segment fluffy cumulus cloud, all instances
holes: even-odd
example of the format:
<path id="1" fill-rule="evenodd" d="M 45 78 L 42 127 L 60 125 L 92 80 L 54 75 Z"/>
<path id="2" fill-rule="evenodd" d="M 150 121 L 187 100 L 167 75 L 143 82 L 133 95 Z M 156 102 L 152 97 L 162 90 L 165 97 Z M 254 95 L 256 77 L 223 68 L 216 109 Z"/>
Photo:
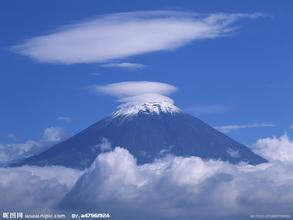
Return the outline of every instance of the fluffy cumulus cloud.
<path id="1" fill-rule="evenodd" d="M 51 142 L 59 142 L 63 140 L 67 137 L 67 134 L 63 128 L 59 127 L 48 127 L 50 128 L 46 128 L 43 135 L 44 139 L 45 140 Z"/>
<path id="2" fill-rule="evenodd" d="M 253 147 L 254 151 L 262 156 L 267 159 L 273 161 L 280 161 L 293 162 L 293 140 L 289 138 L 287 134 L 285 134 L 280 137 L 271 137 L 260 139 L 257 142 Z"/>
<path id="3" fill-rule="evenodd" d="M 112 145 L 107 138 L 103 137 L 102 139 L 101 137 L 101 142 L 94 147 L 96 148 L 100 148 L 98 149 L 102 152 L 109 151 L 112 149 Z"/>
<path id="4" fill-rule="evenodd" d="M 64 129 L 59 127 L 49 127 L 44 130 L 43 137 L 41 140 L 27 140 L 26 142 L 22 143 L 4 144 L 0 144 L 0 165 L 5 165 L 12 162 L 16 160 L 23 159 L 28 157 L 39 153 L 47 149 L 57 143 L 67 138 L 68 136 Z"/>
<path id="5" fill-rule="evenodd" d="M 246 18 L 255 18 L 261 15 L 256 13 L 250 14 L 230 14 L 220 13 L 205 15 L 185 12 L 171 11 L 140 11 L 138 12 L 129 12 L 103 15 L 89 20 L 79 22 L 59 28 L 55 31 L 47 35 L 39 36 L 27 39 L 21 44 L 13 46 L 13 50 L 21 54 L 32 58 L 41 62 L 69 64 L 78 63 L 92 63 L 94 62 L 103 63 L 136 55 L 157 51 L 172 50 L 185 45 L 193 41 L 205 39 L 210 39 L 227 35 L 236 29 L 235 24 L 239 19 Z"/>
<path id="6" fill-rule="evenodd" d="M 244 164 L 234 165 L 226 162 L 213 160 L 203 160 L 198 157 L 179 157 L 168 155 L 148 164 L 138 165 L 135 158 L 124 148 L 118 147 L 99 155 L 93 163 L 91 167 L 84 171 L 79 171 L 62 167 L 33 167 L 27 166 L 15 168 L 0 168 L 0 207 L 5 210 L 10 208 L 26 210 L 49 210 L 65 212 L 72 210 L 76 212 L 100 212 L 111 213 L 111 219 L 250 219 L 250 215 L 271 215 L 270 219 L 277 215 L 288 218 L 293 215 L 292 205 L 293 201 L 293 160 L 280 156 L 292 152 L 292 140 L 285 136 L 278 138 L 269 138 L 260 140 L 255 144 L 260 146 L 264 155 L 269 152 L 278 154 L 278 149 L 282 151 L 278 160 L 274 158 L 270 162 L 255 166 Z M 104 144 L 110 144 L 105 139 Z"/>
<path id="7" fill-rule="evenodd" d="M 12 211 L 10 210 L 26 211 L 49 210 L 53 208 L 72 187 L 82 173 L 83 172 L 63 167 L 37 167 L 23 166 L 25 167 L 11 168 L 0 168 L 0 211 Z"/>
<path id="8" fill-rule="evenodd" d="M 204 161 L 197 157 L 178 157 L 168 156 L 149 164 L 137 165 L 135 158 L 126 150 L 122 148 L 115 148 L 114 151 L 99 155 L 91 167 L 84 176 L 80 178 L 71 192 L 66 195 L 59 207 L 78 210 L 101 210 L 112 213 L 113 219 L 222 219 L 249 219 L 250 214 L 270 214 L 275 213 L 287 215 L 293 213 L 292 207 L 293 197 L 293 164 L 268 163 L 255 166 L 247 165 L 240 165 L 236 166 L 225 162 L 217 161 Z"/>

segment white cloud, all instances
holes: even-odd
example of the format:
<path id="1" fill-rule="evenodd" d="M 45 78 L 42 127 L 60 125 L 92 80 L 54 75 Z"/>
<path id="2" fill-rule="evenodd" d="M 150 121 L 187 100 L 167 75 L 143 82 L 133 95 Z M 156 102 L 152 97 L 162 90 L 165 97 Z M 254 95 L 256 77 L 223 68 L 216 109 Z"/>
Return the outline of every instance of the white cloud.
<path id="1" fill-rule="evenodd" d="M 109 84 L 105 85 L 99 85 L 89 86 L 88 88 L 95 93 L 98 94 L 104 93 L 118 98 L 118 101 L 124 103 L 118 107 L 123 112 L 127 111 L 130 109 L 136 108 L 138 105 L 143 104 L 147 102 L 159 102 L 166 107 L 170 107 L 174 108 L 174 101 L 170 98 L 166 96 L 178 90 L 176 87 L 166 83 L 146 81 L 125 81 L 127 82 L 122 82 Z"/>
<path id="2" fill-rule="evenodd" d="M 15 160 L 19 158 L 31 156 L 31 151 L 33 151 L 33 152 L 37 149 L 39 149 L 39 143 L 33 140 L 29 140 L 23 143 L 11 144 L 0 144 L 0 165 Z"/>
<path id="3" fill-rule="evenodd" d="M 128 103 L 132 104 L 135 103 L 152 102 L 165 102 L 169 103 L 174 104 L 174 101 L 170 98 L 166 96 L 155 93 L 148 93 L 144 94 L 133 96 L 122 98 L 117 101 L 124 103 Z"/>
<path id="4" fill-rule="evenodd" d="M 44 140 L 51 142 L 59 142 L 67 138 L 68 136 L 66 132 L 63 128 L 59 127 L 48 127 L 50 128 L 46 128 L 43 135 Z"/>
<path id="5" fill-rule="evenodd" d="M 25 167 L 11 168 L 0 168 L 0 211 L 6 211 L 10 210 L 25 211 L 49 210 L 53 208 L 72 187 L 73 185 L 82 173 L 83 172 L 63 167 L 39 167 L 23 166 Z"/>
<path id="6" fill-rule="evenodd" d="M 71 192 L 62 200 L 61 207 L 75 208 L 82 210 L 91 210 L 97 207 L 101 210 L 106 210 L 113 216 L 119 216 L 119 219 L 237 219 L 248 219 L 250 214 L 270 213 L 293 214 L 292 206 L 293 200 L 293 164 L 268 163 L 255 166 L 249 165 L 233 165 L 226 162 L 216 161 L 204 161 L 197 157 L 174 157 L 169 155 L 150 164 L 137 165 L 135 158 L 124 148 L 116 148 L 111 152 L 100 154 L 85 175 L 79 179 Z"/>
<path id="7" fill-rule="evenodd" d="M 239 130 L 240 129 L 252 128 L 269 127 L 274 127 L 274 125 L 273 124 L 263 123 L 252 123 L 254 124 L 238 125 L 229 125 L 219 126 L 215 126 L 214 128 L 224 133 L 228 133 Z"/>
<path id="8" fill-rule="evenodd" d="M 39 153 L 45 150 L 59 142 L 67 138 L 68 136 L 63 128 L 55 127 L 49 127 L 44 130 L 43 137 L 42 139 L 37 141 L 35 140 L 27 140 L 27 141 L 23 143 L 5 144 L 0 144 L 0 165 L 4 165 L 8 163 L 10 163 L 16 160 L 23 159 Z"/>
<path id="9" fill-rule="evenodd" d="M 194 106 L 186 108 L 185 109 L 186 112 L 189 112 L 193 114 L 213 114 L 222 113 L 226 112 L 230 110 L 230 107 L 225 105 L 213 104 L 215 105 L 202 105 Z"/>
<path id="10" fill-rule="evenodd" d="M 278 138 L 261 139 L 257 143 L 264 155 L 278 155 L 282 159 L 272 157 L 273 161 L 255 166 L 245 164 L 235 165 L 223 161 L 203 160 L 198 157 L 176 157 L 168 154 L 164 157 L 148 164 L 138 165 L 135 158 L 125 149 L 117 147 L 112 151 L 99 155 L 89 169 L 83 172 L 63 167 L 33 167 L 27 166 L 15 168 L 0 168 L 0 209 L 8 209 L 31 210 L 35 211 L 50 210 L 65 212 L 68 210 L 109 212 L 114 219 L 157 219 L 248 219 L 250 214 L 270 214 L 293 215 L 292 205 L 293 201 L 293 160 L 283 159 L 285 150 L 292 149 L 292 140 L 285 136 Z"/>
<path id="11" fill-rule="evenodd" d="M 218 13 L 207 15 L 183 12 L 169 11 L 140 11 L 138 12 L 131 12 L 111 14 L 99 16 L 95 18 L 59 28 L 50 34 L 31 38 L 18 45 L 12 47 L 13 50 L 23 55 L 28 56 L 41 62 L 69 64 L 78 63 L 103 63 L 132 56 L 151 52 L 175 49 L 197 40 L 210 39 L 227 35 L 236 29 L 234 23 L 243 18 L 255 18 L 261 15 L 257 13 L 249 14 L 232 14 Z"/>
<path id="12" fill-rule="evenodd" d="M 127 82 L 122 82 L 109 84 L 100 86 L 90 86 L 91 90 L 97 93 L 102 93 L 114 96 L 119 98 L 130 97 L 147 94 L 154 94 L 167 95 L 172 93 L 176 91 L 178 89 L 170 84 L 158 82 L 142 81 L 125 81 Z"/>
<path id="13" fill-rule="evenodd" d="M 95 146 L 95 148 L 100 148 L 98 149 L 102 152 L 104 152 L 112 150 L 112 145 L 111 143 L 107 138 L 103 137 L 100 142 L 100 143 Z"/>
<path id="14" fill-rule="evenodd" d="M 138 70 L 142 69 L 146 67 L 146 65 L 134 63 L 123 62 L 125 63 L 113 63 L 103 64 L 101 65 L 102 67 L 117 68 L 131 70 Z"/>
<path id="15" fill-rule="evenodd" d="M 14 141 L 17 141 L 18 138 L 16 134 L 14 133 L 9 133 L 8 136 L 8 138 Z"/>
<path id="16" fill-rule="evenodd" d="M 57 119 L 61 121 L 70 122 L 72 120 L 71 117 L 67 116 L 59 116 Z"/>
<path id="17" fill-rule="evenodd" d="M 253 149 L 255 152 L 268 160 L 293 162 L 293 140 L 289 138 L 287 134 L 282 135 L 284 136 L 278 137 L 271 137 L 260 139 L 259 139 L 253 147 Z"/>

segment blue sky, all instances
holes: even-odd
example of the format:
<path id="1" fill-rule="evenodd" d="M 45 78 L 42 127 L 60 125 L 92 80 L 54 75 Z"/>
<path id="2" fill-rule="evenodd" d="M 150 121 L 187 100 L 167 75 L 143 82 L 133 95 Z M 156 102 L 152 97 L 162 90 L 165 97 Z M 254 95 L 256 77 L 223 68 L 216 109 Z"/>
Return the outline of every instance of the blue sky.
<path id="1" fill-rule="evenodd" d="M 244 128 L 229 132 L 230 136 L 246 144 L 254 143 L 256 139 L 274 135 L 279 136 L 285 132 L 292 133 L 290 127 L 293 123 L 292 111 L 293 112 L 292 94 L 293 87 L 292 39 L 293 31 L 291 27 L 293 2 L 288 1 L 249 1 L 245 0 L 197 1 L 122 1 L 63 1 L 11 1 L 0 2 L 1 30 L 0 53 L 1 60 L 0 71 L 1 75 L 0 86 L 1 90 L 0 127 L 0 143 L 22 142 L 28 139 L 40 139 L 45 128 L 53 126 L 64 127 L 70 134 L 74 134 L 112 112 L 117 105 L 115 98 L 103 95 L 95 95 L 86 88 L 90 85 L 102 85 L 124 81 L 139 81 L 143 80 L 168 83 L 178 88 L 177 92 L 171 95 L 180 108 L 200 118 L 213 126 L 238 125 Z M 34 37 L 51 34 L 63 30 L 64 25 L 79 24 L 86 20 L 96 19 L 98 15 L 117 13 L 121 12 L 150 11 L 167 10 L 196 13 L 206 16 L 220 12 L 228 14 L 244 13 L 248 15 L 263 13 L 255 18 L 241 18 L 231 25 L 235 29 L 225 36 L 219 36 L 208 39 L 190 41 L 170 50 L 158 50 L 154 52 L 145 52 L 127 57 L 118 58 L 114 60 L 98 61 L 87 63 L 53 63 L 46 60 L 39 61 L 12 48 Z M 135 69 L 104 66 L 114 63 L 133 63 L 145 66 Z M 72 120 L 60 120 L 60 117 L 67 118 Z"/>

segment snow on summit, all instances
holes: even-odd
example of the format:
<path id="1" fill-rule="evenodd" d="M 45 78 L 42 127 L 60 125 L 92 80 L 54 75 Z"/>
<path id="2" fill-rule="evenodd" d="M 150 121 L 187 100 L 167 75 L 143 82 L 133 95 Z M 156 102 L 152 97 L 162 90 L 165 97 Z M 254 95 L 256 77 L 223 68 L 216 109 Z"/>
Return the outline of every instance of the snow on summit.
<path id="1" fill-rule="evenodd" d="M 131 103 L 121 104 L 113 114 L 114 117 L 125 116 L 133 116 L 139 113 L 151 114 L 170 113 L 175 113 L 180 112 L 180 109 L 170 102 L 163 101 L 161 102 L 150 102 L 133 104 Z"/>
<path id="2" fill-rule="evenodd" d="M 120 105 L 119 105 L 117 109 L 113 114 L 113 117 L 126 116 L 133 116 L 138 114 L 139 113 L 150 114 L 171 113 L 171 114 L 180 112 L 180 109 L 176 106 L 174 105 L 174 101 L 170 98 L 169 97 L 158 94 L 144 94 L 142 95 L 124 98 L 119 100 L 119 101 L 124 103 Z"/>

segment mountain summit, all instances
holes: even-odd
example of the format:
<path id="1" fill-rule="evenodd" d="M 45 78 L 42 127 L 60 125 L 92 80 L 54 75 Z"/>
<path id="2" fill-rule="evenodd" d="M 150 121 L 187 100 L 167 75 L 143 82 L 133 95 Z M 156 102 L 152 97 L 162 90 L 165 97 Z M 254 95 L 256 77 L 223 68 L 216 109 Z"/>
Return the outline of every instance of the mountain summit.
<path id="1" fill-rule="evenodd" d="M 159 115 L 160 114 L 172 114 L 179 113 L 181 110 L 173 104 L 167 101 L 159 101 L 161 102 L 156 102 L 136 103 L 128 103 L 120 105 L 117 109 L 112 115 L 114 117 L 130 117 L 135 116 L 139 114 L 151 114 L 149 115 L 155 114 Z"/>
<path id="2" fill-rule="evenodd" d="M 139 164 L 151 162 L 155 159 L 170 154 L 181 156 L 197 156 L 206 159 L 217 159 L 234 163 L 245 162 L 253 165 L 266 162 L 266 160 L 252 152 L 249 148 L 235 141 L 211 127 L 202 121 L 190 115 L 183 112 L 171 102 L 167 100 L 159 100 L 161 101 L 137 102 L 131 102 L 120 105 L 117 110 L 111 115 L 94 124 L 70 138 L 35 156 L 28 158 L 21 163 L 24 164 L 44 166 L 51 165 L 62 165 L 68 167 L 80 169 L 84 169 L 90 166 L 98 154 L 112 149 L 117 146 L 123 147 L 129 150 L 136 158 Z"/>

